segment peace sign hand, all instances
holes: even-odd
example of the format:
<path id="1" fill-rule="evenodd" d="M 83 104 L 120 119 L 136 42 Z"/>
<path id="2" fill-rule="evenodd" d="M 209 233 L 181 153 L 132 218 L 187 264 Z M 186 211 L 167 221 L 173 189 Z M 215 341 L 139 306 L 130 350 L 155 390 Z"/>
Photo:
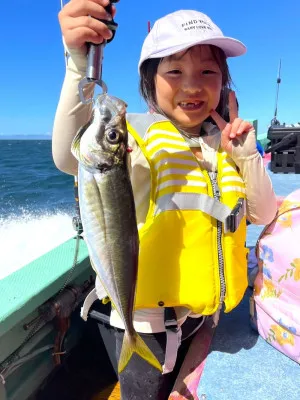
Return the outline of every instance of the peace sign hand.
<path id="1" fill-rule="evenodd" d="M 221 132 L 221 148 L 236 162 L 240 159 L 244 159 L 257 153 L 255 131 L 251 123 L 245 121 L 238 117 L 238 108 L 234 91 L 230 91 L 228 100 L 230 121 L 228 124 L 214 109 L 210 113 L 211 116 L 216 123 Z"/>

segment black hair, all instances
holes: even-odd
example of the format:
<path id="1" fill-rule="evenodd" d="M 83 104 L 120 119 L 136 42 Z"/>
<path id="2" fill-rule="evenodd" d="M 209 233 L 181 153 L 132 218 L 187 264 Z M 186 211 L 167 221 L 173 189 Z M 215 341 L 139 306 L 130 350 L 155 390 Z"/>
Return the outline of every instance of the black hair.
<path id="1" fill-rule="evenodd" d="M 152 58 L 144 61 L 140 68 L 140 78 L 139 87 L 140 93 L 150 108 L 156 112 L 160 112 L 157 104 L 155 83 L 155 79 L 159 65 L 162 59 L 163 58 Z M 216 110 L 224 119 L 228 116 L 228 95 L 231 88 L 232 82 L 225 54 L 223 50 L 213 45 L 209 45 L 213 56 L 221 71 L 222 75 L 222 86 L 219 103 Z M 210 116 L 205 121 L 213 122 Z"/>

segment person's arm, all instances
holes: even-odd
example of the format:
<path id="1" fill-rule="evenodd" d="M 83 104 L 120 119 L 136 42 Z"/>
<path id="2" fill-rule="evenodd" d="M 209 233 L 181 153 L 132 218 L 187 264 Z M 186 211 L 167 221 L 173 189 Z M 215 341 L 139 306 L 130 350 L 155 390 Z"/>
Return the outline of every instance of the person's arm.
<path id="1" fill-rule="evenodd" d="M 259 225 L 267 225 L 273 220 L 277 212 L 277 200 L 273 189 L 271 180 L 264 166 L 262 158 L 258 152 L 251 156 L 243 158 L 237 159 L 235 161 L 239 168 L 246 187 L 247 209 L 247 219 L 252 223 Z"/>
<path id="2" fill-rule="evenodd" d="M 238 117 L 238 109 L 235 94 L 232 90 L 229 94 L 229 107 L 230 121 L 228 124 L 215 110 L 211 110 L 210 115 L 216 123 L 221 132 L 221 146 L 233 160 L 239 169 L 246 186 L 247 212 L 247 217 L 250 222 L 259 225 L 265 225 L 271 222 L 275 217 L 277 210 L 276 196 L 273 190 L 272 183 L 263 164 L 263 161 L 256 147 L 256 137 L 254 127 L 248 122 Z"/>
<path id="3" fill-rule="evenodd" d="M 70 56 L 55 118 L 53 130 L 52 145 L 53 158 L 56 165 L 59 169 L 67 173 L 77 175 L 77 162 L 71 153 L 71 143 L 79 128 L 88 122 L 91 115 L 92 105 L 86 105 L 81 103 L 78 90 L 78 84 L 85 75 L 86 69 L 86 58 L 87 48 L 86 43 L 100 44 L 112 37 L 112 33 L 104 20 L 110 21 L 117 11 L 113 5 L 111 9 L 112 15 L 108 14 L 105 8 L 110 4 L 109 0 L 70 0 L 59 13 L 59 21 L 65 45 L 69 50 Z M 93 94 L 94 84 L 85 85 L 84 92 L 85 97 L 89 97 Z"/>
<path id="4" fill-rule="evenodd" d="M 77 52 L 72 52 L 68 61 L 68 64 L 55 117 L 52 138 L 52 152 L 55 165 L 64 172 L 75 175 L 77 174 L 77 161 L 73 156 L 71 152 L 71 144 L 74 137 L 80 127 L 87 123 L 91 115 L 92 107 L 91 103 L 87 105 L 82 103 L 79 98 L 78 85 L 79 81 L 85 76 L 86 58 L 84 54 Z M 93 96 L 94 84 L 88 84 L 84 89 L 85 97 Z"/>

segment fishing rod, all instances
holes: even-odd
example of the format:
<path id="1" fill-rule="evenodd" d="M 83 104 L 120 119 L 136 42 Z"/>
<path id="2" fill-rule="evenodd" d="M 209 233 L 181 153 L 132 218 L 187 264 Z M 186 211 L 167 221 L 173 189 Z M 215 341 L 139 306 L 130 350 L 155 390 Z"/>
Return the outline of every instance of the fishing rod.
<path id="1" fill-rule="evenodd" d="M 279 86 L 281 82 L 281 60 L 280 58 L 279 65 L 277 79 L 277 87 L 275 101 L 275 110 L 273 119 L 271 121 L 271 125 L 280 125 L 280 123 L 277 119 L 278 100 L 279 94 Z"/>

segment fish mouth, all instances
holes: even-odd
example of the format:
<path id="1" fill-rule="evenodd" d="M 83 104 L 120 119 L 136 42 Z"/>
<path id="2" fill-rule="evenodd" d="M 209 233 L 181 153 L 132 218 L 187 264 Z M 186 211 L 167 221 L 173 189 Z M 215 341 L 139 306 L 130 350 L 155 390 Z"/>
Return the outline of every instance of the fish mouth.
<path id="1" fill-rule="evenodd" d="M 105 173 L 117 168 L 122 168 L 123 164 L 122 160 L 115 156 L 113 159 L 109 159 L 105 161 L 103 160 L 102 162 L 98 162 L 98 164 L 96 164 L 96 169 L 101 173 Z"/>
<path id="2" fill-rule="evenodd" d="M 182 110 L 187 111 L 198 111 L 202 109 L 205 103 L 204 101 L 196 100 L 189 100 L 187 101 L 182 101 L 178 103 L 178 105 Z"/>
<path id="3" fill-rule="evenodd" d="M 98 171 L 99 169 L 100 173 L 104 173 L 107 172 L 112 169 L 113 165 L 105 163 L 100 163 L 102 164 L 97 164 L 97 167 L 96 167 Z"/>

